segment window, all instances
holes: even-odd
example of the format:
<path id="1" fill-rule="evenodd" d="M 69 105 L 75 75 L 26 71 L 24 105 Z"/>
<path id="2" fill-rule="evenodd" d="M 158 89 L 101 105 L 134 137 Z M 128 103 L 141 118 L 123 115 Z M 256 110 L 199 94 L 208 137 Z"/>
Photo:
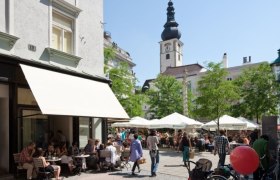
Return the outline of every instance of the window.
<path id="1" fill-rule="evenodd" d="M 276 66 L 275 69 L 276 80 L 279 81 L 280 81 L 280 67 L 278 66 Z"/>
<path id="2" fill-rule="evenodd" d="M 229 81 L 232 81 L 232 78 L 230 77 L 226 79 Z"/>
<path id="3" fill-rule="evenodd" d="M 166 54 L 166 59 L 170 59 L 170 54 Z"/>
<path id="4" fill-rule="evenodd" d="M 73 41 L 73 33 L 74 35 L 73 28 L 73 24 L 74 20 L 70 18 L 60 14 L 53 12 L 52 17 L 53 17 L 52 26 L 52 48 L 71 54 L 73 54 L 73 48 L 74 50 Z"/>

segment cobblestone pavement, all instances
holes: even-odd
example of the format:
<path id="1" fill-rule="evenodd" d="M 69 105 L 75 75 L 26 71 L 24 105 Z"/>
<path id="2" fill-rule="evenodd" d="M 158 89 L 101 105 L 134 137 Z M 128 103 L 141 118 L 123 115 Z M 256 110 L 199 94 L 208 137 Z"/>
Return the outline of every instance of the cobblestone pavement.
<path id="1" fill-rule="evenodd" d="M 131 176 L 131 169 L 126 169 L 109 172 L 103 172 L 97 173 L 95 170 L 91 171 L 83 172 L 80 176 L 76 175 L 77 176 L 71 176 L 67 178 L 64 178 L 64 180 L 93 180 L 91 179 L 100 180 L 121 180 L 126 179 L 157 180 L 186 180 L 188 176 L 186 168 L 183 165 L 181 152 L 177 152 L 173 150 L 168 149 L 164 149 L 160 151 L 160 161 L 158 171 L 156 177 L 149 177 L 150 173 L 151 163 L 149 155 L 148 150 L 144 150 L 144 156 L 146 159 L 146 163 L 141 165 L 140 166 L 142 171 L 135 176 Z M 215 156 L 209 152 L 202 152 L 200 153 L 196 153 L 194 159 L 191 160 L 195 162 L 200 158 L 204 158 L 208 159 L 212 161 L 212 169 L 217 168 L 218 159 L 218 155 Z M 2 178 L 0 176 L 0 179 L 14 179 L 11 175 L 10 177 Z M 226 164 L 230 163 L 229 162 L 229 156 L 226 156 Z"/>
<path id="2" fill-rule="evenodd" d="M 146 163 L 139 166 L 143 170 L 135 176 L 131 176 L 131 170 L 122 169 L 122 171 L 118 171 L 99 173 L 92 172 L 88 171 L 89 172 L 84 173 L 80 176 L 73 176 L 66 179 L 81 179 L 85 180 L 94 178 L 99 180 L 106 179 L 110 180 L 129 179 L 140 179 L 147 180 L 151 179 L 158 180 L 186 180 L 188 176 L 186 168 L 183 165 L 181 152 L 177 153 L 177 152 L 173 150 L 166 149 L 160 151 L 160 161 L 158 171 L 156 177 L 149 177 L 150 174 L 151 162 L 149 157 L 148 150 L 144 150 L 144 156 L 146 159 Z M 209 152 L 202 152 L 200 153 L 196 153 L 194 159 L 191 159 L 195 162 L 200 158 L 204 158 L 208 159 L 212 161 L 212 169 L 217 167 L 218 159 L 218 155 L 215 156 Z M 229 163 L 229 155 L 226 158 L 226 164 Z"/>

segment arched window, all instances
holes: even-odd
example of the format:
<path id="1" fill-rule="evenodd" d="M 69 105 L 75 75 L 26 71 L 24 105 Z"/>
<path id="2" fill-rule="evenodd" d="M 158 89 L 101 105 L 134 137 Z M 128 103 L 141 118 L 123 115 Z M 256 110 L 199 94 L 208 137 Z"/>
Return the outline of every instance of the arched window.
<path id="1" fill-rule="evenodd" d="M 170 54 L 166 54 L 166 59 L 170 59 Z"/>

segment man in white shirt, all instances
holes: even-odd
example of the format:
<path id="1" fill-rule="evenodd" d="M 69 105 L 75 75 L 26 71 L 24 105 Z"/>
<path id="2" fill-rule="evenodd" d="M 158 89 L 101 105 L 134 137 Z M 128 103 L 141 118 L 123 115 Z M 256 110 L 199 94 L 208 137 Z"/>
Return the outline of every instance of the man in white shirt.
<path id="1" fill-rule="evenodd" d="M 106 157 L 105 161 L 106 159 L 106 162 L 112 163 L 114 166 L 118 165 L 116 166 L 120 165 L 120 156 L 118 155 L 117 154 L 116 148 L 112 145 L 112 142 L 108 142 L 107 145 L 108 146 L 104 149 L 111 152 L 111 157 Z"/>

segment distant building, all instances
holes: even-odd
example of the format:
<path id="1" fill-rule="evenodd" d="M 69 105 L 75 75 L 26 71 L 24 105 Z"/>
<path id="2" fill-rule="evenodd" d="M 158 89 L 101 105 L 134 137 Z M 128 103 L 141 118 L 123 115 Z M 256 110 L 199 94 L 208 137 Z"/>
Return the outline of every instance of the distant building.
<path id="1" fill-rule="evenodd" d="M 164 75 L 168 75 L 173 76 L 179 81 L 183 83 L 183 93 L 186 93 L 187 89 L 191 91 L 193 95 L 197 95 L 197 83 L 200 79 L 206 73 L 206 69 L 201 65 L 197 63 L 193 64 L 183 65 L 183 42 L 180 41 L 181 33 L 178 28 L 179 24 L 175 20 L 175 13 L 172 1 L 169 1 L 167 11 L 167 21 L 164 26 L 164 29 L 161 35 L 162 40 L 160 43 L 160 73 Z M 227 55 L 225 52 L 222 58 L 222 65 L 229 73 L 226 79 L 230 81 L 238 77 L 244 69 L 254 66 L 261 64 L 259 63 L 251 63 L 251 56 L 243 58 L 243 64 L 240 66 L 232 67 L 228 67 L 228 62 Z M 153 86 L 153 79 L 149 79 L 144 82 L 142 88 L 142 92 L 154 87 Z M 149 105 L 145 104 L 143 107 L 143 109 L 146 114 L 146 118 L 150 119 L 154 116 L 149 113 Z M 187 102 L 184 102 L 184 113 L 186 113 L 186 106 Z"/>
<path id="2" fill-rule="evenodd" d="M 133 61 L 129 53 L 129 52 L 126 51 L 119 46 L 118 45 L 116 42 L 112 41 L 111 34 L 107 31 L 105 31 L 104 34 L 104 46 L 105 48 L 112 47 L 115 49 L 115 58 L 113 60 L 109 61 L 108 65 L 111 67 L 116 67 L 118 66 L 120 62 L 126 62 L 129 66 L 130 69 L 133 75 L 133 67 L 137 66 L 136 65 Z"/>

